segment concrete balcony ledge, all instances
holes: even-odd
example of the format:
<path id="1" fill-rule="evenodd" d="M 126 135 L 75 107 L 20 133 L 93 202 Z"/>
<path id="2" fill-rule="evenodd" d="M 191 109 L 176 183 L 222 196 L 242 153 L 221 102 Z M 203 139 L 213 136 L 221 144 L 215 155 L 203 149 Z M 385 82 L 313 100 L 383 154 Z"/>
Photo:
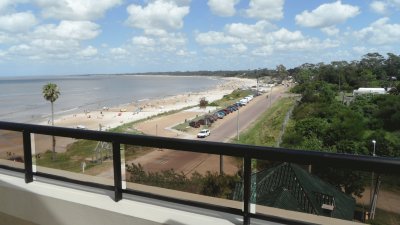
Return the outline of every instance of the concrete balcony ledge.
<path id="1" fill-rule="evenodd" d="M 99 190 L 104 193 L 98 193 L 65 187 L 38 181 L 32 183 L 26 184 L 22 178 L 11 175 L 0 174 L 0 215 L 6 218 L 8 222 L 5 224 L 10 224 L 10 220 L 15 225 L 21 224 L 60 225 L 88 225 L 92 224 L 101 225 L 109 225 L 113 224 L 124 225 L 155 225 L 160 224 L 183 225 L 201 225 L 208 224 L 229 225 L 242 223 L 241 217 L 239 216 L 215 212 L 213 216 L 206 215 L 168 208 L 132 200 L 124 199 L 115 203 L 111 197 L 113 193 L 102 190 Z"/>

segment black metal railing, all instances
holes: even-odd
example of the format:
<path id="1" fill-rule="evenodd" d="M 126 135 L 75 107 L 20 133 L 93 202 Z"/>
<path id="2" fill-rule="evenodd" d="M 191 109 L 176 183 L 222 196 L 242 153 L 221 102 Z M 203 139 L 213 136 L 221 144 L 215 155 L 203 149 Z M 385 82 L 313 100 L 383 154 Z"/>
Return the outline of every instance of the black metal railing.
<path id="1" fill-rule="evenodd" d="M 357 170 L 370 171 L 381 173 L 400 173 L 400 160 L 391 158 L 375 157 L 360 155 L 340 154 L 312 151 L 305 151 L 281 148 L 268 147 L 212 142 L 160 137 L 85 130 L 18 123 L 6 122 L 0 122 L 0 130 L 7 130 L 11 131 L 22 132 L 23 136 L 24 164 L 24 170 L 20 170 L 6 166 L 0 165 L 1 168 L 8 169 L 25 173 L 25 182 L 29 183 L 33 181 L 33 176 L 40 176 L 63 181 L 106 189 L 114 191 L 114 201 L 121 201 L 123 193 L 129 193 L 174 202 L 182 203 L 190 205 L 242 215 L 243 217 L 243 224 L 250 225 L 250 218 L 266 219 L 270 221 L 286 223 L 292 219 L 285 219 L 259 214 L 250 213 L 251 179 L 251 160 L 255 159 L 290 162 L 305 164 L 309 164 L 350 168 Z M 122 185 L 121 168 L 120 164 L 121 160 L 120 145 L 122 144 L 171 149 L 183 151 L 240 157 L 244 159 L 243 174 L 243 181 L 244 185 L 243 194 L 243 210 L 187 200 L 181 200 L 166 196 L 159 196 L 155 194 L 144 193 L 136 190 L 123 190 Z M 111 142 L 113 149 L 113 161 L 114 185 L 110 186 L 82 181 L 75 180 L 55 175 L 32 171 L 31 133 L 38 134 L 74 138 L 107 142 Z"/>

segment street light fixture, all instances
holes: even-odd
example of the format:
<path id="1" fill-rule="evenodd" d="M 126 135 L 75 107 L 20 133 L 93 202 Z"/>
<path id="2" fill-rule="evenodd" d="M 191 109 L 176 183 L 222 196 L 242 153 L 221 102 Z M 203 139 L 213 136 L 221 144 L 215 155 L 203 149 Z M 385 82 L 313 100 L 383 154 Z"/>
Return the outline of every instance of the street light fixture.
<path id="1" fill-rule="evenodd" d="M 238 107 L 237 114 L 237 139 L 239 142 L 239 134 L 240 136 L 239 131 L 239 109 Z"/>
<path id="2" fill-rule="evenodd" d="M 376 140 L 372 140 L 373 146 L 373 154 L 374 158 L 376 155 L 375 154 L 376 144 Z"/>

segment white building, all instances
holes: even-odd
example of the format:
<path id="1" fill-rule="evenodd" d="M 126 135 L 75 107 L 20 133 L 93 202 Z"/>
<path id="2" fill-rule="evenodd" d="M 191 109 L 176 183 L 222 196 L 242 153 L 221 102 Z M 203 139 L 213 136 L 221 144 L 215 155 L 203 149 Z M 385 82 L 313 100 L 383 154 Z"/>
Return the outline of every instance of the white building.
<path id="1" fill-rule="evenodd" d="M 353 96 L 365 94 L 387 94 L 387 90 L 386 92 L 385 88 L 359 88 L 358 90 L 354 90 L 353 92 Z"/>

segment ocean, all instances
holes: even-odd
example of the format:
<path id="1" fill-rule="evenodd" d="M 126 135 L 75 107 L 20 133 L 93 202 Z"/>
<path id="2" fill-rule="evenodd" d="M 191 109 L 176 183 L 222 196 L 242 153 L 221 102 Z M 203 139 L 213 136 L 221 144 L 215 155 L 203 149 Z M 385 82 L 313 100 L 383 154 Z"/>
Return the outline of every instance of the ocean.
<path id="1" fill-rule="evenodd" d="M 0 77 L 0 121 L 35 123 L 48 120 L 51 114 L 51 104 L 42 97 L 42 86 L 50 82 L 57 84 L 61 93 L 60 97 L 54 104 L 55 117 L 67 114 L 75 113 L 107 107 L 117 106 L 129 103 L 170 96 L 185 93 L 197 92 L 206 90 L 216 86 L 222 81 L 218 78 L 212 77 L 185 76 L 139 75 L 83 75 L 79 76 L 63 76 L 3 78 Z"/>

